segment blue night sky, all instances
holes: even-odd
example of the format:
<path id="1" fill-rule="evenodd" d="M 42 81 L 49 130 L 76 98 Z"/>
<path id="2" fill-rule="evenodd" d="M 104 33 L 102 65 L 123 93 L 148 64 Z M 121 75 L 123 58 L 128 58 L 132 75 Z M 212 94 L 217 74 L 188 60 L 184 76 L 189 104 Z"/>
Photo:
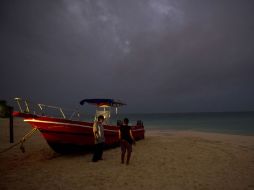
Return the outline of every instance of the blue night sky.
<path id="1" fill-rule="evenodd" d="M 111 98 L 120 99 L 128 104 L 125 112 L 195 112 L 218 111 L 254 111 L 254 2 L 250 0 L 219 0 L 130 0 L 126 1 L 114 0 L 0 0 L 0 59 L 1 67 L 0 71 L 1 81 L 0 99 L 10 100 L 17 96 L 30 99 L 35 102 L 57 105 L 70 108 L 76 108 L 82 98 Z"/>

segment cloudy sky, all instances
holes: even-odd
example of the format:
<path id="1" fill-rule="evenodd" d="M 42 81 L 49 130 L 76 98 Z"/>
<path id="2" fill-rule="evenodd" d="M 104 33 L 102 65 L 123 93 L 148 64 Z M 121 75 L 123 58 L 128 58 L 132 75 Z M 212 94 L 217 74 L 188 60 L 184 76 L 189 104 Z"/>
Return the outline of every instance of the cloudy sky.
<path id="1" fill-rule="evenodd" d="M 111 98 L 120 99 L 127 103 L 126 112 L 192 112 L 215 111 L 237 111 L 254 110 L 254 4 L 253 0 L 151 0 L 6 0 L 0 0 L 0 73 L 1 79 L 0 98 L 9 100 L 17 96 L 28 98 L 35 102 L 60 105 L 72 108 L 76 107 L 82 98 Z"/>

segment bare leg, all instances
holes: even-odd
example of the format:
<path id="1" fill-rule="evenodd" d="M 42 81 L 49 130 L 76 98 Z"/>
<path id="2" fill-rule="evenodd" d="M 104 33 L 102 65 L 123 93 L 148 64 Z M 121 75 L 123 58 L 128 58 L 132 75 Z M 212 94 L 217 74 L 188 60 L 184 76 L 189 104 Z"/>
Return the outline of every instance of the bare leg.
<path id="1" fill-rule="evenodd" d="M 124 164 L 124 160 L 126 151 L 126 149 L 122 151 L 121 156 L 121 163 Z"/>
<path id="2" fill-rule="evenodd" d="M 131 151 L 127 151 L 127 160 L 126 164 L 128 165 L 130 160 L 131 155 Z"/>

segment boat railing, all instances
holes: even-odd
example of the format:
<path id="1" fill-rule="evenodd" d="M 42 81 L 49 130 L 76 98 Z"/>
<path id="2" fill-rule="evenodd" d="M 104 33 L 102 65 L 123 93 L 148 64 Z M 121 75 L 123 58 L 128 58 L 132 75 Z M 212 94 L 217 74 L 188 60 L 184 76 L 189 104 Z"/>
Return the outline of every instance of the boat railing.
<path id="1" fill-rule="evenodd" d="M 52 117 L 53 114 L 54 116 L 54 117 L 58 117 L 60 118 L 73 120 L 74 119 L 80 120 L 80 113 L 76 110 L 66 109 L 60 108 L 62 107 L 48 105 L 42 104 L 33 103 L 27 100 L 24 100 L 20 98 L 14 98 L 15 102 L 16 101 L 19 111 L 19 112 L 24 113 L 28 113 L 36 115 L 43 116 Z M 56 114 L 58 115 L 55 116 L 55 113 Z"/>

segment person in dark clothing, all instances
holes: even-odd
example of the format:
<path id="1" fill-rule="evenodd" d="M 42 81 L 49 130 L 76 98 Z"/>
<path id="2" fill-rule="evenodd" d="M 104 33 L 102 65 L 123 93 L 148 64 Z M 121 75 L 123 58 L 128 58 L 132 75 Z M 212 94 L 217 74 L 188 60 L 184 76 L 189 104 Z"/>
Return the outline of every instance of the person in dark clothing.
<path id="1" fill-rule="evenodd" d="M 104 118 L 101 114 L 98 118 L 98 121 L 94 123 L 93 128 L 94 137 L 95 141 L 94 154 L 92 160 L 93 162 L 97 162 L 98 160 L 102 160 L 103 149 L 105 140 L 104 134 L 104 130 L 103 125 Z"/>
<path id="2" fill-rule="evenodd" d="M 132 144 L 135 144 L 135 140 L 132 134 L 131 128 L 132 127 L 128 126 L 129 121 L 128 118 L 125 118 L 123 122 L 123 125 L 120 126 L 119 132 L 119 136 L 121 147 L 121 163 L 124 164 L 126 150 L 127 152 L 127 156 L 126 165 L 128 165 L 130 160 L 132 149 Z"/>

